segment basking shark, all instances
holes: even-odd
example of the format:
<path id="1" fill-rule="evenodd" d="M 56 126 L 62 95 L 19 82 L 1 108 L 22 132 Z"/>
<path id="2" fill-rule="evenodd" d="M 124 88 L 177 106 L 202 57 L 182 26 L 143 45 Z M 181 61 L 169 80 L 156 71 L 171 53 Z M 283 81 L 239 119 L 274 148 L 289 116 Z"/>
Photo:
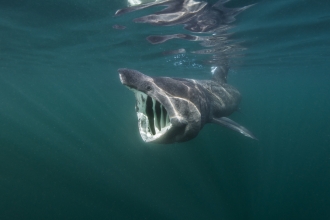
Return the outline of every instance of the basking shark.
<path id="1" fill-rule="evenodd" d="M 174 39 L 181 39 L 191 41 L 199 41 L 205 49 L 190 52 L 196 54 L 208 54 L 212 56 L 207 62 L 212 65 L 212 80 L 202 80 L 182 78 L 160 77 L 151 77 L 136 70 L 124 68 L 118 70 L 121 83 L 134 92 L 136 100 L 136 110 L 140 135 L 145 142 L 164 143 L 184 142 L 196 137 L 206 123 L 216 123 L 236 131 L 252 139 L 257 139 L 250 131 L 227 117 L 237 110 L 242 96 L 237 89 L 227 83 L 227 77 L 232 53 L 238 50 L 238 46 L 230 43 L 226 32 L 229 28 L 229 24 L 235 20 L 235 16 L 252 5 L 239 8 L 226 8 L 222 5 L 229 0 L 221 0 L 212 5 L 204 1 L 186 0 L 158 0 L 118 10 L 114 17 L 155 6 L 161 6 L 166 8 L 154 13 L 132 20 L 137 23 L 146 23 L 158 26 L 182 25 L 185 30 L 196 34 L 192 35 L 188 34 L 152 35 L 146 38 L 152 44 L 159 44 Z M 182 48 L 165 53 L 167 54 L 186 53 L 187 49 Z"/>
<path id="2" fill-rule="evenodd" d="M 118 70 L 121 83 L 134 92 L 136 100 L 136 104 L 135 109 L 137 114 L 139 131 L 142 138 L 145 142 L 164 143 L 184 142 L 196 137 L 199 132 L 206 123 L 216 123 L 239 132 L 244 135 L 253 139 L 256 139 L 254 135 L 244 127 L 226 117 L 238 109 L 238 105 L 241 98 L 239 91 L 232 86 L 226 83 L 225 78 L 215 77 L 211 80 L 200 80 L 180 78 L 162 77 L 150 77 L 136 70 L 123 68 Z"/>

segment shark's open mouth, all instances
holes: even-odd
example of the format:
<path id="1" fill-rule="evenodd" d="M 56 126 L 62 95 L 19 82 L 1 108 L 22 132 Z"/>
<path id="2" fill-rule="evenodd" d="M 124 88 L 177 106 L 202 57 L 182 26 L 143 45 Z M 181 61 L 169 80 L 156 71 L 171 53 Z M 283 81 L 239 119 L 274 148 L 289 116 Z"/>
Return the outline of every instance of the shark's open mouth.
<path id="1" fill-rule="evenodd" d="M 142 138 L 145 142 L 149 142 L 159 138 L 165 134 L 172 126 L 169 115 L 165 107 L 157 100 L 151 97 L 144 93 L 134 89 L 130 89 L 135 93 L 136 100 L 136 104 L 135 108 L 137 113 L 139 130 Z"/>

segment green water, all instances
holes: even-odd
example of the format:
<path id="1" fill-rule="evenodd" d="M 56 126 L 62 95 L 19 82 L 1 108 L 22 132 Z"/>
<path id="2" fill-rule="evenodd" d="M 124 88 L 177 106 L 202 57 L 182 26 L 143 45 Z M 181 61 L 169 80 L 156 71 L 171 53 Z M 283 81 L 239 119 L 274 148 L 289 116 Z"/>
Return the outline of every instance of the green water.
<path id="1" fill-rule="evenodd" d="M 142 12 L 116 19 L 112 17 L 116 9 L 125 7 L 125 1 L 88 1 L 12 2 L 0 2 L 0 219 L 275 219 L 329 219 L 330 152 L 329 45 L 329 3 L 325 1 L 264 1 L 240 15 L 235 23 L 236 36 L 247 49 L 240 65 L 231 69 L 228 82 L 238 88 L 242 95 L 241 110 L 229 117 L 245 126 L 257 136 L 259 141 L 251 140 L 237 133 L 215 125 L 206 125 L 196 139 L 185 143 L 169 145 L 144 144 L 138 132 L 133 93 L 121 85 L 116 69 L 123 67 L 133 68 L 153 76 L 172 76 L 208 79 L 209 66 L 193 66 L 194 63 L 202 64 L 197 57 L 188 54 L 183 57 L 162 56 L 161 52 L 181 46 L 192 47 L 196 45 L 178 40 L 162 45 L 150 45 L 144 38 L 149 34 L 162 34 L 182 29 L 179 27 L 156 27 L 130 22 Z M 127 29 L 118 31 L 110 27 L 115 23 L 125 24 Z M 232 1 L 228 5 L 241 6 L 254 2 Z"/>

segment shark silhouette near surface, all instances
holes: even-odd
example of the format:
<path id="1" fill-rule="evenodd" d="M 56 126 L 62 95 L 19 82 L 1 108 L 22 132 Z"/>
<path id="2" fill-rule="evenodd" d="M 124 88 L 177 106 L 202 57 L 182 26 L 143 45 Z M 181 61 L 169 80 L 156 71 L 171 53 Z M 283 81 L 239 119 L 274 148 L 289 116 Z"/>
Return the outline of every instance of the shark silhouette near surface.
<path id="1" fill-rule="evenodd" d="M 202 41 L 201 45 L 208 48 L 193 53 L 212 54 L 210 62 L 213 66 L 213 78 L 209 80 L 201 80 L 181 78 L 161 77 L 154 77 L 148 76 L 136 70 L 124 68 L 118 70 L 121 83 L 133 91 L 136 99 L 136 110 L 140 135 L 145 142 L 166 143 L 184 142 L 196 137 L 206 123 L 216 123 L 236 131 L 253 139 L 257 139 L 250 131 L 227 117 L 238 109 L 241 98 L 239 91 L 227 83 L 227 78 L 231 48 L 236 48 L 229 45 L 225 32 L 228 28 L 228 24 L 234 21 L 236 15 L 251 6 L 232 9 L 224 8 L 223 4 L 228 0 L 222 0 L 211 6 L 207 2 L 190 0 L 160 0 L 153 2 L 118 10 L 114 16 L 117 16 L 154 6 L 166 6 L 164 10 L 133 20 L 139 23 L 148 23 L 161 26 L 183 25 L 185 29 L 195 33 L 210 33 L 210 35 L 199 36 L 186 34 L 177 34 L 161 36 L 150 36 L 146 39 L 153 44 L 163 43 L 172 39 L 179 38 L 194 41 Z"/>

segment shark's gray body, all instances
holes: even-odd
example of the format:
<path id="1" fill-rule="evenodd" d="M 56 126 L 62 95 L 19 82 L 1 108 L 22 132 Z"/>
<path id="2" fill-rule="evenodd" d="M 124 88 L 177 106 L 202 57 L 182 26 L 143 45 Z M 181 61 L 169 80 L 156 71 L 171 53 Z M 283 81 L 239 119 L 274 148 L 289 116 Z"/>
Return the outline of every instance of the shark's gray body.
<path id="1" fill-rule="evenodd" d="M 254 135 L 245 128 L 225 117 L 237 110 L 241 97 L 239 91 L 221 79 L 205 80 L 163 77 L 150 77 L 136 70 L 128 69 L 118 69 L 121 83 L 134 91 L 136 99 L 136 110 L 139 121 L 139 128 L 142 139 L 147 142 L 162 143 L 184 142 L 196 137 L 199 132 L 206 123 L 217 123 L 238 131 L 244 135 L 255 139 Z"/>

